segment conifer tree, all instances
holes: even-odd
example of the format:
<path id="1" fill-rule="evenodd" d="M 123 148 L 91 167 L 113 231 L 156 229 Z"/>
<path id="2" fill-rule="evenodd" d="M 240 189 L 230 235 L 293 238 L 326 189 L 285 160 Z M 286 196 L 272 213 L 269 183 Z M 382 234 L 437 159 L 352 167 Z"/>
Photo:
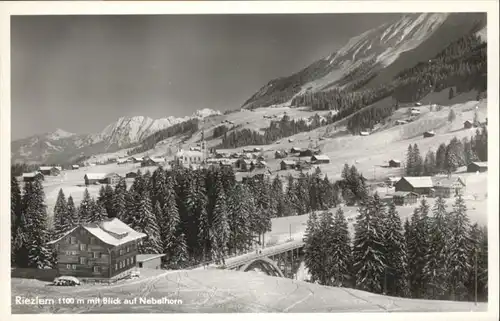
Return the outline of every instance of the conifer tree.
<path id="1" fill-rule="evenodd" d="M 113 188 L 109 184 L 102 188 L 101 189 L 98 201 L 104 209 L 106 213 L 109 218 L 113 218 L 116 217 L 116 212 L 113 205 L 114 193 Z"/>
<path id="2" fill-rule="evenodd" d="M 44 269 L 51 267 L 51 261 L 52 255 L 51 250 L 47 247 L 48 235 L 47 212 L 45 202 L 45 196 L 41 182 L 37 179 L 32 182 L 27 182 L 25 185 L 25 190 L 23 200 L 24 207 L 26 215 L 26 225 L 27 229 L 26 246 L 28 254 L 28 267 Z"/>
<path id="3" fill-rule="evenodd" d="M 429 151 L 426 155 L 425 160 L 423 166 L 423 175 L 426 176 L 433 176 L 436 172 L 436 161 L 435 156 L 433 151 Z"/>
<path id="4" fill-rule="evenodd" d="M 437 150 L 436 155 L 436 171 L 439 173 L 441 173 L 445 171 L 446 169 L 446 146 L 443 142 L 443 144 L 440 144 Z"/>
<path id="5" fill-rule="evenodd" d="M 414 159 L 415 159 L 413 150 L 413 146 L 410 144 L 408 147 L 406 158 L 406 175 L 409 176 L 414 176 Z"/>
<path id="6" fill-rule="evenodd" d="M 88 191 L 88 189 L 85 189 L 82 201 L 81 202 L 78 210 L 80 223 L 86 224 L 91 222 L 92 211 L 94 209 L 92 208 L 93 204 L 92 200 Z"/>
<path id="7" fill-rule="evenodd" d="M 121 178 L 115 188 L 112 202 L 113 206 L 113 210 L 115 217 L 116 217 L 122 221 L 124 221 L 124 220 L 126 216 L 126 201 L 127 187 L 126 182 L 124 178 Z"/>
<path id="8" fill-rule="evenodd" d="M 230 193 L 229 192 L 228 205 L 228 211 L 229 213 L 228 218 L 230 233 L 228 245 L 230 253 L 234 253 L 238 250 L 245 250 L 248 246 L 251 240 L 250 219 L 249 221 L 250 215 L 248 205 L 245 203 L 250 196 L 245 184 L 235 184 Z"/>
<path id="9" fill-rule="evenodd" d="M 215 257 L 216 261 L 221 262 L 224 256 L 227 252 L 227 247 L 229 239 L 230 234 L 230 230 L 228 222 L 228 212 L 226 195 L 223 188 L 221 177 L 218 174 L 215 187 L 216 191 L 216 199 L 213 212 L 212 235 L 211 239 L 212 247 L 212 253 Z"/>
<path id="10" fill-rule="evenodd" d="M 414 144 L 413 149 L 413 176 L 421 176 L 423 171 L 423 163 L 421 155 L 417 144 Z"/>
<path id="11" fill-rule="evenodd" d="M 347 220 L 345 218 L 344 213 L 341 207 L 339 207 L 336 212 L 333 219 L 333 225 L 331 231 L 331 243 L 326 245 L 332 246 L 329 252 L 331 253 L 331 267 L 330 274 L 332 277 L 334 286 L 344 287 L 348 286 L 351 278 L 352 260 L 351 244 L 350 239 Z"/>
<path id="12" fill-rule="evenodd" d="M 401 221 L 394 202 L 390 202 L 386 222 L 384 239 L 385 243 L 385 255 L 387 263 L 384 280 L 385 293 L 390 296 L 409 297 L 408 270 L 408 261 L 406 243 Z"/>
<path id="13" fill-rule="evenodd" d="M 140 253 L 150 253 L 157 254 L 162 253 L 163 247 L 161 242 L 160 231 L 156 217 L 153 211 L 148 191 L 144 191 L 141 196 L 141 200 L 138 206 L 138 220 L 136 230 L 147 235 L 139 249 Z"/>
<path id="14" fill-rule="evenodd" d="M 453 109 L 451 107 L 448 115 L 448 122 L 452 122 L 456 119 L 456 115 Z"/>
<path id="15" fill-rule="evenodd" d="M 104 220 L 108 217 L 105 209 L 101 203 L 97 202 L 93 199 L 91 199 L 90 206 L 90 214 L 87 220 L 87 223 L 95 223 L 100 222 Z"/>
<path id="16" fill-rule="evenodd" d="M 450 291 L 450 300 L 461 300 L 465 299 L 467 292 L 466 285 L 468 272 L 471 268 L 468 256 L 471 250 L 470 231 L 470 225 L 465 202 L 460 194 L 455 201 L 452 214 L 450 218 L 450 235 L 447 243 L 449 247 L 447 261 L 446 265 L 449 271 L 448 288 Z"/>
<path id="17" fill-rule="evenodd" d="M 356 219 L 354 240 L 353 245 L 353 252 L 354 272 L 356 276 L 356 288 L 367 291 L 377 293 L 381 293 L 386 262 L 383 256 L 385 251 L 384 246 L 384 231 L 382 223 L 380 220 L 381 215 L 375 210 L 380 207 L 377 200 L 373 197 L 369 197 L 358 208 L 358 215 Z"/>
<path id="18" fill-rule="evenodd" d="M 54 209 L 53 213 L 54 231 L 54 236 L 56 239 L 62 236 L 65 232 L 69 231 L 72 227 L 72 220 L 69 213 L 66 199 L 64 193 L 62 189 L 60 189 L 58 195 Z"/>
<path id="19" fill-rule="evenodd" d="M 25 225 L 25 220 L 22 207 L 22 200 L 21 191 L 17 180 L 13 174 L 11 177 L 11 264 L 14 264 L 16 262 L 16 258 L 19 249 L 23 246 L 24 241 L 23 229 L 22 225 Z M 18 235 L 19 232 L 22 235 Z"/>
<path id="20" fill-rule="evenodd" d="M 424 298 L 426 293 L 427 279 L 424 270 L 428 256 L 429 248 L 429 244 L 428 240 L 429 234 L 428 214 L 429 208 L 427 201 L 423 198 L 419 207 L 415 209 L 411 218 L 411 232 L 408 247 L 408 259 L 410 270 L 410 287 L 413 298 Z"/>
<path id="21" fill-rule="evenodd" d="M 448 228 L 446 205 L 445 200 L 440 196 L 436 201 L 433 208 L 433 216 L 430 222 L 429 237 L 429 250 L 427 254 L 426 263 L 424 269 L 424 273 L 428 281 L 426 297 L 434 299 L 444 299 L 447 292 L 447 283 L 446 276 L 448 272 L 446 267 L 447 251 L 446 243 L 450 235 Z"/>
<path id="22" fill-rule="evenodd" d="M 73 200 L 72 196 L 70 195 L 68 198 L 67 203 L 67 207 L 68 215 L 71 221 L 71 226 L 74 227 L 78 225 L 80 223 L 79 214 Z"/>
<path id="23" fill-rule="evenodd" d="M 319 223 L 317 215 L 315 211 L 314 211 L 309 214 L 306 230 L 304 237 L 305 237 L 304 252 L 304 262 L 311 275 L 311 282 L 315 282 L 320 280 L 321 271 L 323 268 L 322 264 L 325 256 L 322 252 L 321 232 Z"/>

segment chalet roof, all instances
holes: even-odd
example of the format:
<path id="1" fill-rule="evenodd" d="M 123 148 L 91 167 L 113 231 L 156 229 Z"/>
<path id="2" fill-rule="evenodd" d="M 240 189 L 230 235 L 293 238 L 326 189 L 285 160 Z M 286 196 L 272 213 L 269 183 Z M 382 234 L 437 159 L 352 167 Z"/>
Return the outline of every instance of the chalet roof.
<path id="1" fill-rule="evenodd" d="M 104 173 L 88 173 L 84 175 L 88 178 L 86 179 L 91 179 L 100 180 L 106 178 L 106 174 Z"/>
<path id="2" fill-rule="evenodd" d="M 40 165 L 39 170 L 46 170 L 44 171 L 50 170 L 57 167 L 52 166 L 41 166 Z"/>
<path id="3" fill-rule="evenodd" d="M 430 131 L 423 132 L 425 133 L 435 135 L 435 132 L 432 130 Z"/>
<path id="4" fill-rule="evenodd" d="M 158 258 L 164 257 L 166 255 L 164 254 L 137 254 L 136 257 L 136 261 L 139 262 L 145 262 Z"/>
<path id="5" fill-rule="evenodd" d="M 261 160 L 257 162 L 262 165 L 267 166 L 267 163 L 264 161 Z"/>
<path id="6" fill-rule="evenodd" d="M 317 160 L 330 160 L 330 158 L 326 155 L 315 155 L 310 158 L 313 158 Z"/>
<path id="7" fill-rule="evenodd" d="M 92 223 L 78 226 L 72 229 L 66 233 L 58 239 L 48 242 L 48 244 L 53 244 L 58 242 L 65 237 L 73 232 L 76 228 L 82 227 L 94 236 L 99 239 L 103 242 L 110 245 L 116 246 L 136 240 L 141 239 L 147 236 L 146 234 L 137 232 L 121 221 L 117 218 L 113 218 L 111 219 L 106 219 L 102 221 L 96 223 Z"/>
<path id="8" fill-rule="evenodd" d="M 105 175 L 106 179 L 107 177 L 111 177 L 116 176 L 121 177 L 119 174 L 115 173 L 109 173 Z"/>
<path id="9" fill-rule="evenodd" d="M 388 161 L 390 162 L 393 161 L 391 162 L 401 163 L 401 161 L 396 159 L 392 159 Z"/>
<path id="10" fill-rule="evenodd" d="M 291 160 L 282 160 L 281 162 L 287 165 L 295 165 L 296 163 L 295 161 Z"/>
<path id="11" fill-rule="evenodd" d="M 405 180 L 411 185 L 415 188 L 432 188 L 433 186 L 433 182 L 431 177 L 429 176 L 424 176 L 422 177 L 406 177 L 400 178 Z"/>
<path id="12" fill-rule="evenodd" d="M 473 122 L 469 120 L 467 120 L 463 122 L 465 123 L 463 124 L 468 123 L 473 124 Z"/>
<path id="13" fill-rule="evenodd" d="M 24 173 L 23 172 L 22 177 L 26 177 L 31 178 L 36 176 L 37 175 L 42 175 L 42 176 L 44 175 L 39 172 L 31 172 L 29 173 Z"/>
<path id="14" fill-rule="evenodd" d="M 152 161 L 156 163 L 160 163 L 165 161 L 165 159 L 160 157 L 150 157 L 152 158 L 148 158 Z"/>
<path id="15" fill-rule="evenodd" d="M 398 191 L 391 194 L 394 197 L 403 197 L 408 195 L 411 194 L 417 195 L 416 193 L 405 191 Z"/>
<path id="16" fill-rule="evenodd" d="M 487 162 L 473 162 L 470 164 L 473 164 L 480 167 L 485 167 L 489 166 L 487 164 Z"/>
<path id="17" fill-rule="evenodd" d="M 120 163 L 124 163 L 128 161 L 130 159 L 124 158 L 121 158 L 117 159 L 117 162 Z"/>
<path id="18" fill-rule="evenodd" d="M 76 165 L 72 165 L 72 168 L 78 168 L 81 166 L 74 164 Z"/>
<path id="19" fill-rule="evenodd" d="M 449 177 L 451 178 L 445 177 L 438 177 L 434 176 L 436 177 L 432 177 L 433 185 L 435 187 L 452 187 L 452 185 L 458 182 L 463 186 L 465 186 L 465 184 L 460 177 Z"/>
<path id="20" fill-rule="evenodd" d="M 400 177 L 388 177 L 387 181 L 388 180 L 392 182 L 396 182 L 400 180 L 402 178 Z"/>

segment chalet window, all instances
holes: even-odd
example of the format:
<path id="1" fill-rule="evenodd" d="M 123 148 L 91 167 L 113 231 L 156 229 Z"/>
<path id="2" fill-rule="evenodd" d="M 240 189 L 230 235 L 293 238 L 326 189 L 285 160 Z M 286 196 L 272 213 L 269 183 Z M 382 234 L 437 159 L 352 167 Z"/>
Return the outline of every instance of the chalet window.
<path id="1" fill-rule="evenodd" d="M 120 248 L 119 253 L 120 256 L 123 255 L 123 249 L 121 249 Z"/>
<path id="2" fill-rule="evenodd" d="M 76 265 L 74 263 L 72 266 L 73 271 L 74 270 L 76 270 Z"/>
<path id="3" fill-rule="evenodd" d="M 118 270 L 118 265 L 119 264 L 115 263 L 115 270 Z"/>
<path id="4" fill-rule="evenodd" d="M 70 240 L 71 245 L 72 244 L 76 244 L 77 242 L 76 241 L 76 237 L 71 237 Z"/>
<path id="5" fill-rule="evenodd" d="M 94 266 L 93 268 L 93 272 L 100 272 L 100 266 Z"/>
<path id="6" fill-rule="evenodd" d="M 67 264 L 66 267 L 68 270 L 72 269 L 72 265 L 71 264 Z"/>
<path id="7" fill-rule="evenodd" d="M 93 252 L 93 258 L 99 258 L 100 256 L 99 257 L 99 252 Z"/>
<path id="8" fill-rule="evenodd" d="M 86 244 L 80 244 L 80 251 L 85 251 L 86 249 Z"/>
<path id="9" fill-rule="evenodd" d="M 81 265 L 82 264 L 86 264 L 86 258 L 84 257 L 80 257 L 79 261 Z"/>
<path id="10" fill-rule="evenodd" d="M 126 265 L 127 267 L 130 263 L 129 262 L 129 258 L 127 258 L 126 261 Z"/>
<path id="11" fill-rule="evenodd" d="M 90 244 L 95 244 L 95 239 L 96 238 L 92 237 L 90 239 Z"/>

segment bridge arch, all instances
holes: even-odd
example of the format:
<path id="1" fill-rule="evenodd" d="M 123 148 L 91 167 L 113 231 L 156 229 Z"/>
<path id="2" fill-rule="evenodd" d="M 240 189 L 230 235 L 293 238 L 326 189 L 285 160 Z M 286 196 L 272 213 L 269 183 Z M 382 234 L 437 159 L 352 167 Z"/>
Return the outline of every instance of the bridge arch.
<path id="1" fill-rule="evenodd" d="M 254 260 L 242 266 L 239 270 L 245 272 L 250 271 L 257 268 L 261 270 L 266 274 L 271 276 L 284 277 L 283 273 L 274 261 L 266 257 L 262 257 Z"/>

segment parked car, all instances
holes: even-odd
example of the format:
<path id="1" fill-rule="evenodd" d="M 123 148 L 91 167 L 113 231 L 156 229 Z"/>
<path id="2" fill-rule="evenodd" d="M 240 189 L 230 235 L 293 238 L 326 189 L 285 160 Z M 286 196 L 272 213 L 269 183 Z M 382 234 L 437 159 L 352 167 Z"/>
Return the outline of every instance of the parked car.
<path id="1" fill-rule="evenodd" d="M 79 280 L 75 277 L 71 276 L 62 276 L 55 278 L 53 282 L 53 285 L 58 286 L 76 286 L 81 284 Z"/>

